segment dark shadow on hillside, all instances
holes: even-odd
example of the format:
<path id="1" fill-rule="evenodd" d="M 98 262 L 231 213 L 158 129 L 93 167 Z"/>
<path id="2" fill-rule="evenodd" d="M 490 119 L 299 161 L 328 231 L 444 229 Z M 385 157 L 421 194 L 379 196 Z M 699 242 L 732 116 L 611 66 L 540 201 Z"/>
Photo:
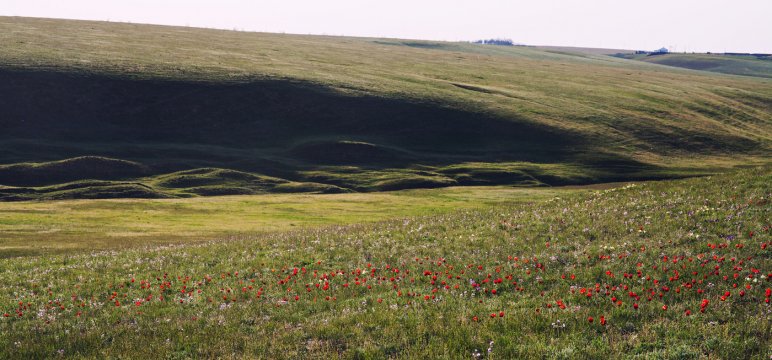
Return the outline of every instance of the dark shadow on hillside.
<path id="1" fill-rule="evenodd" d="M 560 133 L 517 119 L 508 119 L 437 105 L 370 96 L 345 95 L 329 88 L 308 83 L 288 81 L 258 81 L 234 83 L 216 83 L 133 79 L 74 73 L 0 70 L 0 142 L 25 140 L 28 145 L 15 147 L 13 157 L 0 155 L 0 163 L 49 160 L 86 155 L 102 155 L 154 164 L 185 159 L 207 158 L 205 164 L 218 165 L 249 164 L 255 158 L 237 152 L 246 149 L 262 149 L 266 155 L 287 158 L 300 164 L 341 163 L 335 159 L 336 151 L 352 148 L 339 146 L 342 140 L 361 141 L 399 151 L 380 151 L 367 165 L 372 167 L 405 165 L 417 162 L 435 164 L 463 161 L 521 161 L 554 162 L 570 155 L 570 150 L 580 146 L 583 140 L 564 132 Z M 175 145 L 175 153 L 171 155 L 142 147 L 149 143 Z M 201 145 L 217 149 L 235 149 L 233 153 L 201 150 Z M 355 154 L 347 156 L 359 163 L 368 161 L 361 156 Z M 49 154 L 44 154 L 47 144 L 55 144 Z M 261 170 L 250 166 L 242 166 L 250 170 Z"/>
<path id="2" fill-rule="evenodd" d="M 38 186 L 63 183 L 83 179 L 96 179 L 109 180 L 141 177 L 148 174 L 148 169 L 141 164 L 122 160 L 91 156 L 86 156 L 52 162 L 35 164 L 34 165 L 26 163 L 0 166 L 0 184 L 12 186 Z"/>

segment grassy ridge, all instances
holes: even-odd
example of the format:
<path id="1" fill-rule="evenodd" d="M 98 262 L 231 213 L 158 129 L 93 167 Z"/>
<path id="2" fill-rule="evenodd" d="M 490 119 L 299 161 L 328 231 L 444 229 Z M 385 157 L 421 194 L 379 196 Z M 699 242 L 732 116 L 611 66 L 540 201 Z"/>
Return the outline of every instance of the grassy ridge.
<path id="1" fill-rule="evenodd" d="M 772 117 L 772 84 L 770 80 L 695 73 L 590 53 L 580 54 L 546 49 L 400 40 L 247 33 L 175 27 L 0 17 L 0 126 L 0 164 L 58 161 L 85 156 L 99 156 L 138 163 L 153 176 L 201 168 L 229 169 L 301 183 L 318 182 L 359 191 L 491 182 L 491 177 L 474 177 L 495 164 L 525 163 L 528 167 L 549 168 L 562 165 L 585 172 L 574 178 L 590 181 L 654 178 L 664 175 L 722 171 L 737 165 L 768 162 Z M 459 180 L 442 172 L 444 167 L 482 165 Z M 118 180 L 154 185 L 130 176 Z M 394 181 L 381 184 L 379 178 L 389 175 Z M 40 186 L 34 181 L 15 185 L 25 187 Z"/>
<path id="2" fill-rule="evenodd" d="M 568 359 L 647 358 L 683 359 L 710 358 L 765 358 L 772 354 L 770 311 L 772 268 L 769 205 L 771 174 L 769 169 L 753 169 L 706 178 L 646 183 L 588 193 L 568 194 L 546 201 L 346 227 L 333 227 L 269 234 L 230 242 L 0 260 L 0 357 L 25 358 L 64 356 L 92 358 L 114 357 L 343 358 L 553 358 Z"/>
<path id="3" fill-rule="evenodd" d="M 640 163 L 612 161 L 598 157 L 594 162 L 602 161 L 602 165 L 557 164 L 542 164 L 523 162 L 501 162 L 497 163 L 471 162 L 442 166 L 417 165 L 406 168 L 380 168 L 349 166 L 320 166 L 312 170 L 301 170 L 292 176 L 296 181 L 253 173 L 219 168 L 199 168 L 137 178 L 126 174 L 138 169 L 134 174 L 147 173 L 147 167 L 134 163 L 108 158 L 90 156 L 51 162 L 0 165 L 0 179 L 5 179 L 12 184 L 38 183 L 55 185 L 29 186 L 0 186 L 0 201 L 126 198 L 182 198 L 198 196 L 231 195 L 257 195 L 273 193 L 332 193 L 388 191 L 416 188 L 436 188 L 452 186 L 508 184 L 523 187 L 559 186 L 639 180 L 663 179 L 705 175 L 724 170 L 733 163 L 709 165 L 703 162 L 699 166 L 665 169 Z M 96 180 L 81 180 L 59 183 L 62 179 L 76 179 L 80 177 L 89 177 Z M 125 164 L 133 164 L 127 171 L 120 168 Z M 107 180 L 121 177 L 126 180 Z M 746 160 L 750 163 L 764 160 Z"/>

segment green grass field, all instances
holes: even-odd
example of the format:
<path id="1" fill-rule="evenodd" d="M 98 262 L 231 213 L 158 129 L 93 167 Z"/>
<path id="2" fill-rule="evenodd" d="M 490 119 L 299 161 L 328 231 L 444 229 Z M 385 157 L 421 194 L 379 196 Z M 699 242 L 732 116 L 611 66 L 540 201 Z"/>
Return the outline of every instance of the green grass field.
<path id="1" fill-rule="evenodd" d="M 764 359 L 772 357 L 772 240 L 770 219 L 772 188 L 772 80 L 738 62 L 708 68 L 682 56 L 662 65 L 611 56 L 611 50 L 550 47 L 509 47 L 411 40 L 270 34 L 117 23 L 0 17 L 0 359 L 75 358 L 157 358 L 530 359 Z"/>
<path id="2" fill-rule="evenodd" d="M 195 243 L 254 237 L 260 234 L 314 227 L 348 225 L 356 223 L 376 222 L 396 218 L 447 213 L 464 209 L 484 208 L 495 204 L 524 204 L 582 191 L 587 191 L 587 187 L 551 188 L 468 187 L 422 189 L 368 194 L 298 195 L 292 194 L 249 196 L 198 197 L 183 199 L 121 199 L 46 201 L 0 203 L 0 258 L 103 250 L 184 243 Z M 601 188 L 615 185 L 607 184 L 590 188 Z"/>
<path id="3" fill-rule="evenodd" d="M 531 203 L 498 204 L 474 209 L 365 224 L 281 231 L 215 242 L 126 248 L 119 242 L 107 242 L 108 251 L 81 250 L 57 255 L 58 248 L 37 247 L 39 255 L 0 259 L 0 358 L 72 357 L 77 358 L 408 358 L 709 359 L 762 359 L 772 355 L 770 310 L 772 263 L 770 228 L 770 169 L 758 168 L 704 178 L 642 183 L 601 190 L 559 193 L 560 197 L 535 197 Z M 110 207 L 96 216 L 105 219 L 112 213 L 137 214 L 125 202 L 87 200 L 56 203 L 20 203 L 30 211 L 47 207 L 72 207 L 74 225 L 83 231 L 89 208 Z M 186 219 L 198 219 L 195 202 L 165 202 L 179 208 L 174 226 L 183 226 Z M 328 209 L 334 222 L 342 198 L 314 204 Z M 199 198 L 215 209 L 218 201 L 235 202 L 237 198 Z M 499 199 L 501 189 L 471 195 L 475 203 L 484 195 Z M 122 218 L 113 228 L 138 225 Z M 80 247 L 91 247 L 90 236 L 82 236 Z M 273 205 L 269 219 L 284 218 Z M 164 205 L 149 202 L 146 208 L 153 211 Z M 442 194 L 465 198 L 465 191 Z M 380 195 L 358 194 L 375 199 Z"/>
<path id="4" fill-rule="evenodd" d="M 772 123 L 772 80 L 684 70 L 611 57 L 597 51 L 578 52 L 574 49 L 488 46 L 459 43 L 363 38 L 286 35 L 113 23 L 1 17 L 0 24 L 0 122 L 0 197 L 4 200 L 135 197 L 153 198 L 285 192 L 361 192 L 476 184 L 558 185 L 666 178 L 726 171 L 738 166 L 768 164 Z"/>

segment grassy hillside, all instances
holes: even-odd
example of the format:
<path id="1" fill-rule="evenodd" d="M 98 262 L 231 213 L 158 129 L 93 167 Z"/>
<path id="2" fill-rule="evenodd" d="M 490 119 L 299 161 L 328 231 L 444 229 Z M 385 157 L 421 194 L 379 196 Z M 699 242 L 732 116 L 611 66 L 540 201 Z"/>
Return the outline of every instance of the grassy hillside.
<path id="1" fill-rule="evenodd" d="M 534 48 L 401 40 L 250 33 L 162 26 L 1 17 L 0 28 L 0 165 L 0 199 L 13 200 L 76 197 L 166 197 L 294 191 L 328 192 L 367 191 L 474 184 L 554 185 L 668 177 L 712 173 L 740 165 L 768 163 L 772 130 L 772 80 L 695 73 L 590 53 L 581 54 Z M 205 186 L 167 187 L 168 179 L 191 170 L 198 174 L 233 170 L 245 174 L 209 182 Z M 268 179 L 283 186 L 265 186 Z M 78 190 L 63 193 L 57 186 Z"/>
<path id="2" fill-rule="evenodd" d="M 0 358 L 82 357 L 87 358 L 512 358 L 602 359 L 614 358 L 677 359 L 764 359 L 772 354 L 770 310 L 772 267 L 772 240 L 769 221 L 772 174 L 769 169 L 753 169 L 705 178 L 645 183 L 587 193 L 567 194 L 548 200 L 361 225 L 281 232 L 224 242 L 5 259 L 0 260 Z M 30 206 L 43 204 L 19 203 L 6 205 Z"/>
<path id="3" fill-rule="evenodd" d="M 772 78 L 772 58 L 758 58 L 753 56 L 710 54 L 688 54 L 670 53 L 672 54 L 654 55 L 651 56 L 643 54 L 618 54 L 616 55 L 625 58 L 638 60 L 650 63 L 690 69 L 722 73 L 727 74 L 759 77 L 766 78 Z"/>

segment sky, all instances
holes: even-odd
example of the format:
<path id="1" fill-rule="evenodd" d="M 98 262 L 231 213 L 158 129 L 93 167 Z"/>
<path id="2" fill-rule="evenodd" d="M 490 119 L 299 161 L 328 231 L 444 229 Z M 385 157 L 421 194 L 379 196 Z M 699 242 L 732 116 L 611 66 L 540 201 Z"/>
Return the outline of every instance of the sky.
<path id="1" fill-rule="evenodd" d="M 97 20 L 203 27 L 245 31 L 253 31 L 457 41 L 466 41 L 489 38 L 503 38 L 530 45 L 597 47 L 618 49 L 651 50 L 665 47 L 678 52 L 772 52 L 772 0 L 463 0 L 209 0 L 0 0 L 0 15 Z"/>

